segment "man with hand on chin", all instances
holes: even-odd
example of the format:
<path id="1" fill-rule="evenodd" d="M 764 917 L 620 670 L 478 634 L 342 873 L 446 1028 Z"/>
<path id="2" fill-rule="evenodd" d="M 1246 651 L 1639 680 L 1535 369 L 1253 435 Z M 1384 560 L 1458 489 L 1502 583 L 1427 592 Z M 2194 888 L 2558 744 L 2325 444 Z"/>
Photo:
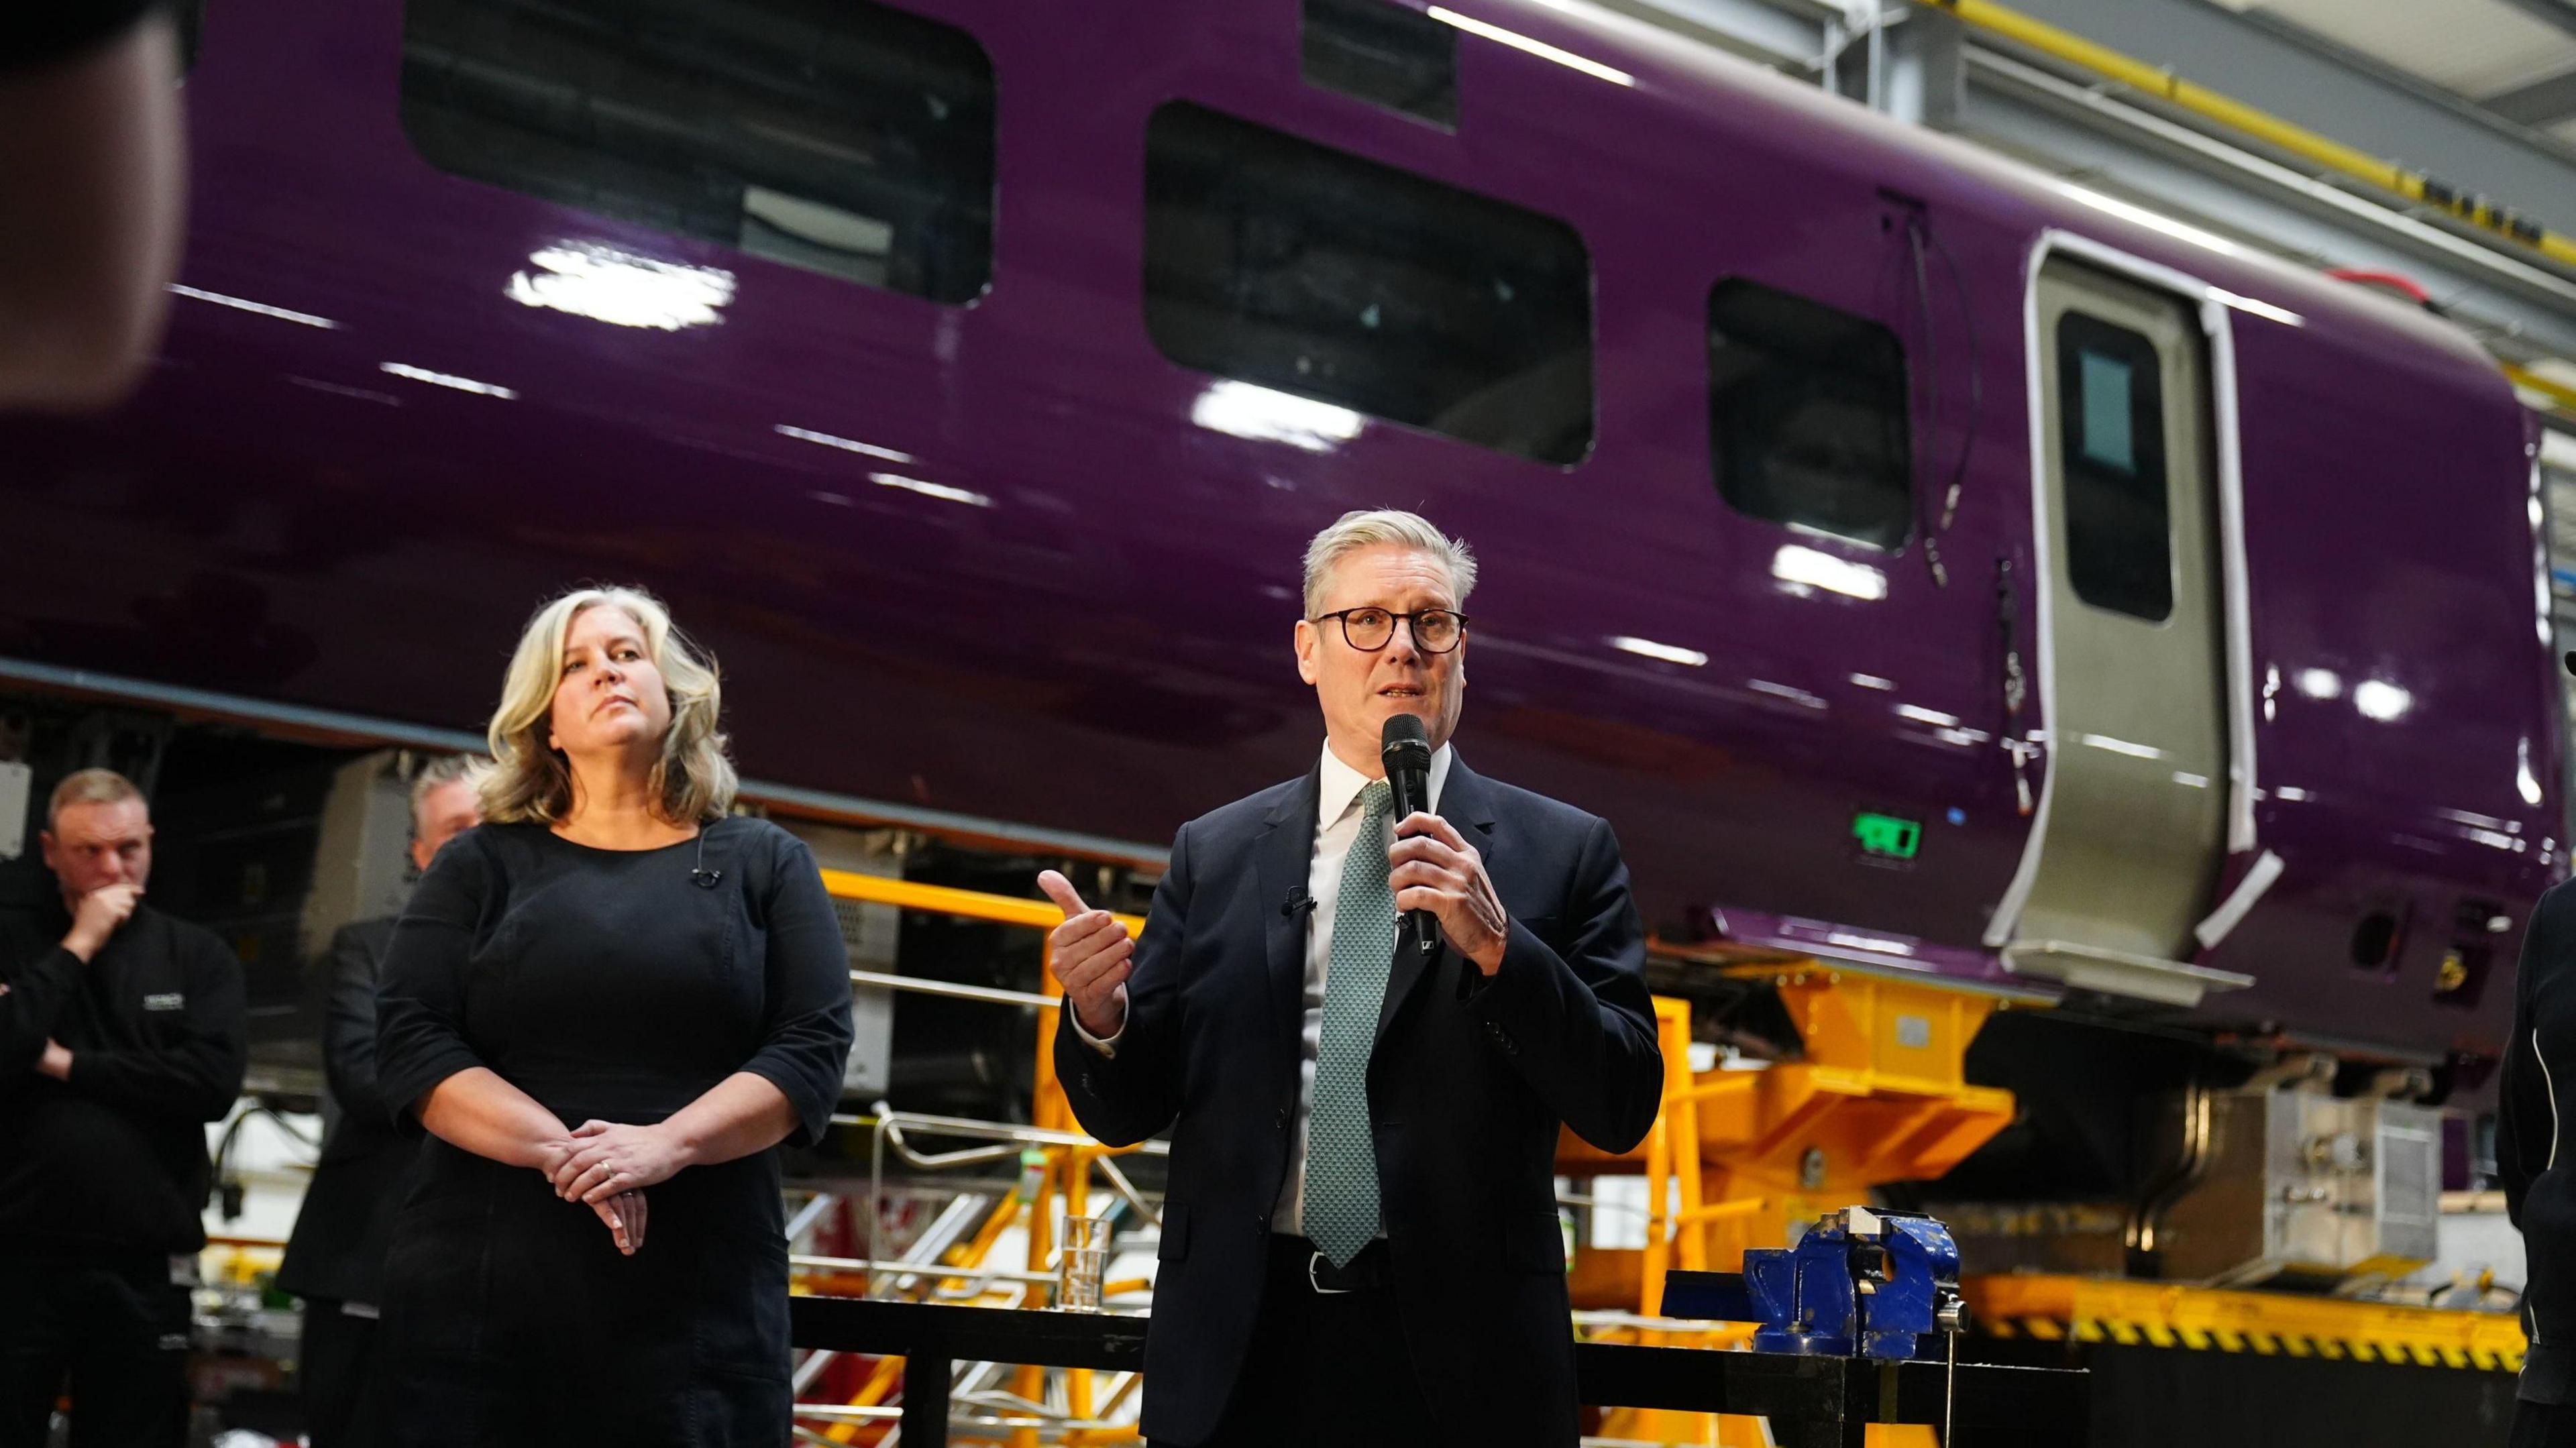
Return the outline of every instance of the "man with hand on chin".
<path id="1" fill-rule="evenodd" d="M 1450 745 L 1461 715 L 1472 556 L 1418 515 L 1380 510 L 1347 514 L 1309 544 L 1295 656 L 1324 714 L 1326 745 L 1311 771 L 1183 826 L 1139 940 L 1048 871 L 1040 884 L 1066 913 L 1051 942 L 1071 1018 L 1054 1042 L 1059 1075 L 1081 1124 L 1113 1146 L 1174 1129 L 1155 1304 L 1146 1350 L 1144 1431 L 1180 1448 L 1434 1442 L 1571 1445 L 1577 1435 L 1572 1339 L 1552 1172 L 1560 1123 L 1611 1152 L 1633 1148 L 1655 1120 L 1664 1076 L 1626 869 L 1607 823 L 1564 804 L 1473 774 Z M 1429 810 L 1395 820 L 1379 747 L 1387 718 L 1418 716 L 1430 740 Z M 1426 956 L 1399 911 L 1435 915 L 1443 948 Z"/>
<path id="2" fill-rule="evenodd" d="M 68 1377 L 75 1443 L 178 1447 L 188 1427 L 189 1297 L 210 1175 L 203 1123 L 223 1118 L 238 1097 L 247 1061 L 244 983 L 238 960 L 213 934 L 143 904 L 153 832 L 141 792 L 121 775 L 97 768 L 69 775 L 52 793 L 40 846 L 60 892 L 51 916 L 0 933 L 0 1448 L 37 1448 L 48 1441 L 48 1418 Z"/>

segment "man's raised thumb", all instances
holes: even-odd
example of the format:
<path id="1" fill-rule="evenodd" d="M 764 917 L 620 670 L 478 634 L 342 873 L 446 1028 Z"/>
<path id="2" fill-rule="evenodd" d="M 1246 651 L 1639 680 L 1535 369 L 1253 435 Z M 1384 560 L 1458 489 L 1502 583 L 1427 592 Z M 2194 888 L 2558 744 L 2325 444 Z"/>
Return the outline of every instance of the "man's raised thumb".
<path id="1" fill-rule="evenodd" d="M 1067 877 L 1055 870 L 1044 870 L 1037 879 L 1041 889 L 1063 912 L 1068 920 L 1089 910 Z"/>

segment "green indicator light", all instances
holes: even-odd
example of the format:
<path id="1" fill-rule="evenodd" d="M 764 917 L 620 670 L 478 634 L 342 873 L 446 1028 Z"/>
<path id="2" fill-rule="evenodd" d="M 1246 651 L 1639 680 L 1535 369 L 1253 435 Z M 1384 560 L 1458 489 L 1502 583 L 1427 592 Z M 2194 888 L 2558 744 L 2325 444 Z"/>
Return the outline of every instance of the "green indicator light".
<path id="1" fill-rule="evenodd" d="M 1852 834 L 1866 854 L 1904 860 L 1914 859 L 1920 847 L 1921 828 L 1918 822 L 1876 813 L 1865 812 L 1854 815 Z"/>

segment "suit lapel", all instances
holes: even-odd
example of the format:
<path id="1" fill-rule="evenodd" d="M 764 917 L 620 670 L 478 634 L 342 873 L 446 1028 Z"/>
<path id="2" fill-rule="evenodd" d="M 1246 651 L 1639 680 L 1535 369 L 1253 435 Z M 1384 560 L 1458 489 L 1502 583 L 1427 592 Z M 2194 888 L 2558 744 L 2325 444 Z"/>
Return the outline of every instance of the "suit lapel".
<path id="1" fill-rule="evenodd" d="M 1301 1037 L 1308 911 L 1288 909 L 1290 899 L 1304 896 L 1313 854 L 1320 792 L 1319 769 L 1311 769 L 1303 781 L 1291 790 L 1264 820 L 1264 835 L 1256 842 L 1258 885 L 1257 907 L 1264 923 L 1268 985 L 1279 1025 L 1279 1039 L 1293 1044 Z"/>
<path id="2" fill-rule="evenodd" d="M 1468 769 L 1462 757 L 1453 751 L 1437 814 L 1452 825 L 1486 858 L 1488 871 L 1492 869 L 1490 843 L 1494 823 L 1493 796 L 1481 778 Z M 1398 945 L 1378 1023 L 1376 1040 L 1381 1041 L 1407 999 L 1431 971 L 1431 959 L 1418 949 L 1408 920 L 1399 929 Z M 1455 952 L 1444 947 L 1436 957 L 1441 960 L 1455 959 Z"/>

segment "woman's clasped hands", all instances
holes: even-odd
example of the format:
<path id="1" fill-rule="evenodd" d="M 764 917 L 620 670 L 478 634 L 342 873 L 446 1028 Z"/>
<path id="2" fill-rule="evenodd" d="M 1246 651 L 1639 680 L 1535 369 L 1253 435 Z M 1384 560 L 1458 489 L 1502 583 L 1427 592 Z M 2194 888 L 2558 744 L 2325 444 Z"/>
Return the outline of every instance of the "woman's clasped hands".
<path id="1" fill-rule="evenodd" d="M 627 1126 L 593 1119 L 555 1143 L 540 1166 L 559 1199 L 587 1204 L 611 1231 L 621 1252 L 631 1256 L 643 1246 L 648 1213 L 644 1189 L 668 1179 L 689 1163 L 685 1145 L 660 1126 Z"/>
<path id="2" fill-rule="evenodd" d="M 590 1205 L 611 1228 L 621 1251 L 631 1256 L 644 1243 L 645 1189 L 665 1181 L 689 1164 L 688 1146 L 666 1127 L 617 1124 L 593 1119 L 571 1133 L 570 1150 L 549 1173 L 558 1198 Z"/>

